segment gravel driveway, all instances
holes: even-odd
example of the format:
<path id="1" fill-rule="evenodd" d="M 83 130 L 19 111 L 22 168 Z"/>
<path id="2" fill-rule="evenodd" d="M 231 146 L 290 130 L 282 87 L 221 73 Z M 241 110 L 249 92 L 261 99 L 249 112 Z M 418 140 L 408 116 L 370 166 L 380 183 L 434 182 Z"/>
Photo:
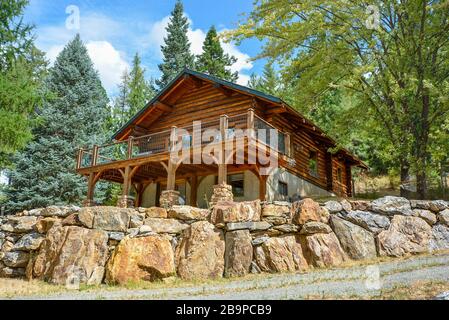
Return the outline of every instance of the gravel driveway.
<path id="1" fill-rule="evenodd" d="M 389 289 L 396 286 L 404 286 L 419 281 L 449 281 L 449 253 L 440 255 L 416 257 L 401 261 L 387 262 L 364 266 L 326 270 L 317 270 L 304 274 L 289 274 L 269 275 L 255 279 L 238 279 L 220 283 L 185 287 L 169 287 L 162 289 L 131 290 L 127 289 L 80 291 L 73 291 L 45 296 L 37 296 L 18 297 L 14 299 L 62 299 L 66 300 L 89 299 L 184 299 L 188 300 L 213 299 L 235 300 L 262 299 L 300 299 L 312 296 L 316 297 L 359 296 L 377 296 L 381 290 Z"/>

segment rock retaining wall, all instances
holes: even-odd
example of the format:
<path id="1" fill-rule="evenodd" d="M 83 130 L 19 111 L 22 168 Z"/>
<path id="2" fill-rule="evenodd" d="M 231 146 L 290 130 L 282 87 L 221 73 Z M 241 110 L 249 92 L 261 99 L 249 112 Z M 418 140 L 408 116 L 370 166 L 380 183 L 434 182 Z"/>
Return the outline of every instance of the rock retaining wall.
<path id="1" fill-rule="evenodd" d="M 247 273 L 304 271 L 310 269 L 336 266 L 348 260 L 364 260 L 382 256 L 400 257 L 407 255 L 449 249 L 449 201 L 416 201 L 395 197 L 385 197 L 371 202 L 365 201 L 330 201 L 320 205 L 309 198 L 292 204 L 283 202 L 263 203 L 258 201 L 246 202 L 218 202 L 211 211 L 187 206 L 174 206 L 168 209 L 160 208 L 147 208 L 127 209 L 112 207 L 51 207 L 22 212 L 14 216 L 0 217 L 0 277 L 22 277 L 39 279 L 56 284 L 66 284 L 75 280 L 81 283 L 92 284 L 106 283 L 119 284 L 140 280 L 153 281 L 175 276 L 185 279 L 196 279 L 243 276 Z"/>

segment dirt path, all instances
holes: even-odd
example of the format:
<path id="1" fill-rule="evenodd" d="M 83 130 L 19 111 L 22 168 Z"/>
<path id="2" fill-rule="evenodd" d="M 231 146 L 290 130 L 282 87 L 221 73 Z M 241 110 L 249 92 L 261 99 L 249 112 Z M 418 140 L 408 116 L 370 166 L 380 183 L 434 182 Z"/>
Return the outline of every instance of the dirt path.
<path id="1" fill-rule="evenodd" d="M 185 287 L 170 287 L 154 289 L 101 289 L 82 291 L 72 291 L 42 296 L 24 296 L 14 297 L 14 299 L 62 299 L 66 300 L 87 299 L 222 299 L 242 300 L 253 299 L 303 299 L 309 297 L 321 298 L 344 296 L 344 297 L 379 296 L 382 291 L 396 287 L 410 285 L 418 281 L 433 282 L 449 282 L 449 254 L 441 254 L 443 255 L 415 257 L 407 260 L 380 263 L 366 266 L 361 266 L 328 270 L 317 270 L 304 274 L 291 274 L 269 275 L 252 279 L 239 279 L 201 285 Z"/>

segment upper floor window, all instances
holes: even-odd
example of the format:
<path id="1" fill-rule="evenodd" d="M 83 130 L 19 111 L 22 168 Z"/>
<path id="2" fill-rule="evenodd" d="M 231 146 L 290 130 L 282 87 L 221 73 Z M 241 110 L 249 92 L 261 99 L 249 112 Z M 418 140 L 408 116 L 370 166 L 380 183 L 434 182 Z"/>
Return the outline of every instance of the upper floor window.
<path id="1" fill-rule="evenodd" d="M 309 154 L 309 174 L 315 177 L 318 177 L 318 156 L 316 151 L 310 151 Z"/>

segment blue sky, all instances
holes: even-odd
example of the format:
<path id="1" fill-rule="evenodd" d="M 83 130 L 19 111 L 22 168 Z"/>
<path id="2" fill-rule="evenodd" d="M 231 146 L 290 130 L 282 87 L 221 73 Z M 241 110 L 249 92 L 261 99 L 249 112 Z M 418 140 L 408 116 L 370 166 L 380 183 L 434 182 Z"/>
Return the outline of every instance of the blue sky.
<path id="1" fill-rule="evenodd" d="M 115 0 L 30 0 L 30 4 L 26 11 L 25 19 L 36 26 L 37 46 L 46 52 L 52 62 L 64 46 L 78 31 L 87 45 L 91 57 L 100 73 L 103 84 L 111 96 L 114 94 L 122 72 L 128 68 L 133 56 L 137 51 L 142 57 L 143 63 L 147 71 L 147 77 L 158 77 L 159 73 L 157 66 L 161 61 L 160 47 L 162 43 L 168 18 L 175 4 L 175 0 L 139 0 L 135 1 Z M 235 28 L 242 17 L 242 13 L 250 12 L 252 5 L 252 0 L 226 0 L 222 1 L 206 0 L 183 0 L 185 11 L 191 22 L 191 26 L 188 34 L 192 45 L 192 51 L 197 54 L 201 53 L 201 46 L 208 29 L 211 25 L 215 25 L 219 31 Z M 238 47 L 233 44 L 223 44 L 225 51 L 237 57 L 238 61 L 232 68 L 240 74 L 239 83 L 246 84 L 251 73 L 260 73 L 263 66 L 263 61 L 250 62 L 249 58 L 255 56 L 259 52 L 260 44 L 257 40 L 247 40 Z M 67 28 L 66 21 L 70 15 L 65 11 L 71 4 L 79 8 L 80 18 L 79 29 Z"/>

